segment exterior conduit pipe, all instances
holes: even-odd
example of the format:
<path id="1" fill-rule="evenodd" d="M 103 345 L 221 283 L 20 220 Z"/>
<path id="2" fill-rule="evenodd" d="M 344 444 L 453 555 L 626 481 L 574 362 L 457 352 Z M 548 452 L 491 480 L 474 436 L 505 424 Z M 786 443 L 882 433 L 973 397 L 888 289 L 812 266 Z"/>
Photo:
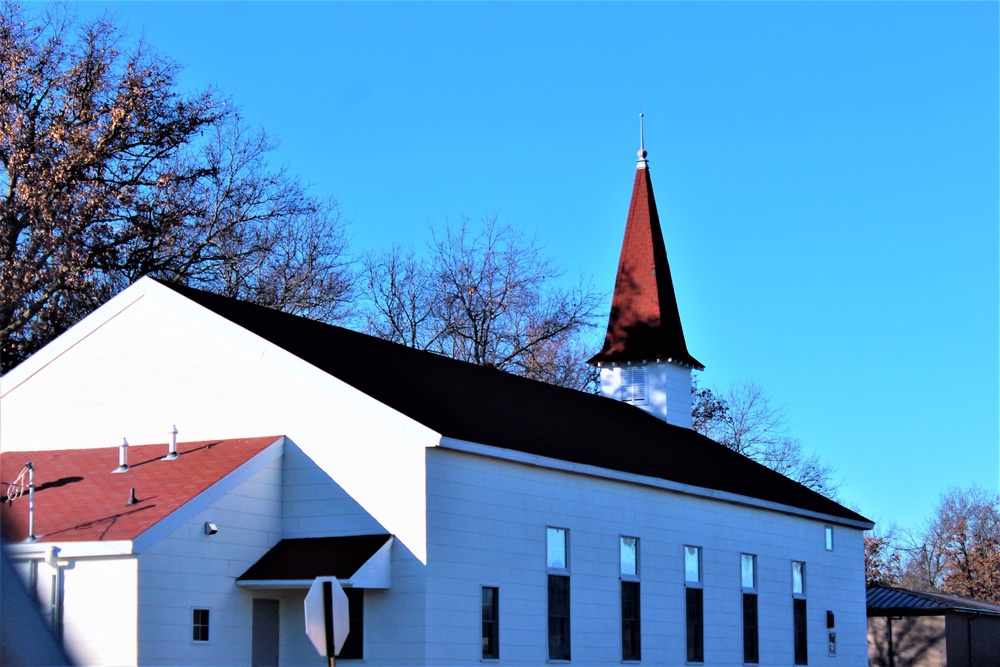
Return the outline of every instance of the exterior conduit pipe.
<path id="1" fill-rule="evenodd" d="M 34 529 L 34 522 L 35 512 L 34 497 L 35 491 L 33 462 L 28 461 L 25 467 L 28 471 L 29 479 L 29 517 L 28 519 L 29 523 L 28 530 L 29 534 L 26 541 L 33 542 L 37 540 Z"/>

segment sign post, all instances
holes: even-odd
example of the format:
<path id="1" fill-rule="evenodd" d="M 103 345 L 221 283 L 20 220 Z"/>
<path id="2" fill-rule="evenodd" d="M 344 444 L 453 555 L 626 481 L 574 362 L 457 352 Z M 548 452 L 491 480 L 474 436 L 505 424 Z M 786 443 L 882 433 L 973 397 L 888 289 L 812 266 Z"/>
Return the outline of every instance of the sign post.
<path id="1" fill-rule="evenodd" d="M 330 667 L 335 665 L 335 655 L 339 653 L 349 633 L 349 612 L 347 596 L 335 577 L 317 577 L 305 598 L 304 605 L 306 634 L 320 655 L 327 656 Z"/>

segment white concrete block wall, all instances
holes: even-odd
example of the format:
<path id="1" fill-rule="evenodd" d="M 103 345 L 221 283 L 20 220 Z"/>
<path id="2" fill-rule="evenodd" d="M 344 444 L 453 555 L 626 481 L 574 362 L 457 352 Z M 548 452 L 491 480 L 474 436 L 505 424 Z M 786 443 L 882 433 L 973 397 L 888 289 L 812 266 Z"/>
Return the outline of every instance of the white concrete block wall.
<path id="1" fill-rule="evenodd" d="M 684 544 L 703 547 L 706 665 L 743 665 L 739 554 L 756 553 L 759 572 L 760 659 L 763 666 L 792 664 L 791 561 L 806 561 L 810 665 L 864 665 L 866 653 L 862 531 L 837 525 L 835 552 L 825 551 L 823 522 L 650 488 L 443 450 L 428 451 L 428 619 L 428 665 L 466 665 L 480 659 L 480 591 L 483 584 L 500 587 L 501 662 L 516 665 L 543 664 L 547 661 L 547 574 L 545 564 L 545 526 L 570 529 L 572 663 L 577 664 L 612 664 L 620 661 L 619 535 L 640 537 L 643 662 L 649 664 L 685 664 Z M 836 612 L 839 656 L 826 656 L 826 609 Z"/>

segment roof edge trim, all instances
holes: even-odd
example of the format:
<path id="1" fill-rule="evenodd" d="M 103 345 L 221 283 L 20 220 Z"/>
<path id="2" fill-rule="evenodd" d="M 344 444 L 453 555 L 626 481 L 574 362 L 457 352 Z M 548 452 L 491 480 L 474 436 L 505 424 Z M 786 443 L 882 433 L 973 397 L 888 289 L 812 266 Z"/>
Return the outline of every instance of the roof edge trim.
<path id="1" fill-rule="evenodd" d="M 510 461 L 523 464 L 644 486 L 730 503 L 818 520 L 864 530 L 872 530 L 874 522 L 864 522 L 799 508 L 794 506 L 763 500 L 729 492 L 688 485 L 659 478 L 613 470 L 585 464 L 579 464 L 543 456 L 524 453 L 508 449 L 446 437 L 442 437 L 439 447 L 443 449 Z"/>
<path id="2" fill-rule="evenodd" d="M 101 558 L 120 556 L 131 556 L 135 554 L 134 541 L 130 540 L 112 540 L 108 541 L 82 541 L 78 542 L 70 541 L 36 542 L 30 543 L 20 542 L 14 543 L 4 542 L 3 547 L 7 555 L 15 560 L 43 558 L 54 548 L 58 551 L 55 555 L 56 560 L 94 557 Z"/>

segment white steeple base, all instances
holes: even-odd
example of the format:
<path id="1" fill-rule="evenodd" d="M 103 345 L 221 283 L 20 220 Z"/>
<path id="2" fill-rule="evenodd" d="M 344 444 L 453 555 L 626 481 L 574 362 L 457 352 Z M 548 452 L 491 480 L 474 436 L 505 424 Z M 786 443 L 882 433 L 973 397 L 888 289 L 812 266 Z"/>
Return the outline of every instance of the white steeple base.
<path id="1" fill-rule="evenodd" d="M 605 397 L 629 403 L 671 424 L 692 429 L 691 368 L 669 362 L 642 362 L 629 365 L 602 366 L 600 370 L 601 394 Z"/>

